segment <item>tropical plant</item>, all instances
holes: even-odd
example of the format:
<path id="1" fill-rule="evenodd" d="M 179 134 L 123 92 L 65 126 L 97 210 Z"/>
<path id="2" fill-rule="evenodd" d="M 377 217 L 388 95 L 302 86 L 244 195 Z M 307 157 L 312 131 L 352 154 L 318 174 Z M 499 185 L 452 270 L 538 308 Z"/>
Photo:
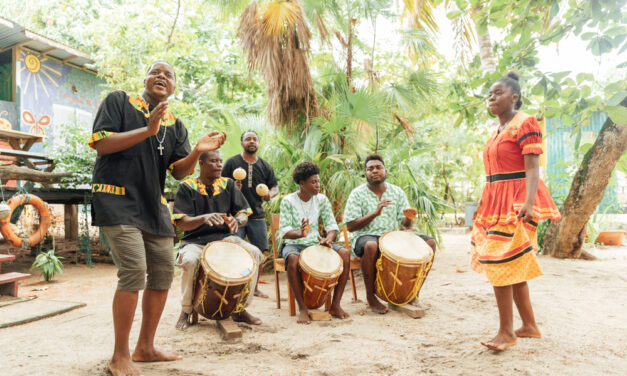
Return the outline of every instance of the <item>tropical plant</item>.
<path id="1" fill-rule="evenodd" d="M 54 254 L 54 250 L 49 250 L 51 251 L 41 253 L 37 256 L 30 269 L 31 270 L 35 269 L 35 268 L 39 269 L 44 278 L 45 281 L 50 281 L 54 278 L 55 274 L 63 272 L 63 265 L 61 261 L 64 257 L 58 257 Z"/>

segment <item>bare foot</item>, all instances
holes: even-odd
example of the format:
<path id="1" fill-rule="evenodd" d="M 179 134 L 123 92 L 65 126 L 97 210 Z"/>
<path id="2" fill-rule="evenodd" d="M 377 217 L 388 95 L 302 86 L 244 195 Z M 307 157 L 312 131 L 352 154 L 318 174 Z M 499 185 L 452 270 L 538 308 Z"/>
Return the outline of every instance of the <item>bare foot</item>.
<path id="1" fill-rule="evenodd" d="M 186 313 L 182 311 L 177 322 L 175 326 L 176 328 L 177 329 L 183 331 L 187 329 L 190 325 L 189 320 L 191 315 Z"/>
<path id="2" fill-rule="evenodd" d="M 310 317 L 309 319 L 308 310 L 306 309 L 300 310 L 299 317 L 297 323 L 302 324 L 310 324 L 311 322 Z"/>
<path id="3" fill-rule="evenodd" d="M 417 299 L 415 298 L 411 300 L 408 304 L 414 306 L 418 307 L 420 306 Z"/>
<path id="4" fill-rule="evenodd" d="M 113 376 L 141 376 L 141 371 L 133 365 L 129 358 L 120 358 L 118 359 L 112 358 L 108 364 L 108 368 Z"/>
<path id="5" fill-rule="evenodd" d="M 384 314 L 388 312 L 388 308 L 380 302 L 379 301 L 376 297 L 371 298 L 373 299 L 368 299 L 368 303 L 374 313 Z"/>
<path id="6" fill-rule="evenodd" d="M 172 361 L 179 360 L 183 358 L 182 356 L 172 352 L 162 352 L 153 348 L 152 349 L 142 350 L 136 348 L 132 355 L 132 360 L 135 362 L 155 362 Z"/>
<path id="7" fill-rule="evenodd" d="M 523 325 L 523 326 L 515 331 L 516 336 L 519 337 L 524 338 L 540 338 L 542 337 L 540 332 L 537 326 L 527 326 Z"/>
<path id="8" fill-rule="evenodd" d="M 240 322 L 244 322 L 251 325 L 261 325 L 262 321 L 258 318 L 252 315 L 248 312 L 245 310 L 240 313 L 236 313 L 232 315 L 232 317 L 233 321 Z"/>
<path id="9" fill-rule="evenodd" d="M 498 333 L 496 337 L 487 342 L 481 342 L 481 344 L 487 347 L 492 350 L 497 351 L 502 351 L 506 349 L 511 346 L 515 345 L 517 341 L 516 336 L 514 336 Z"/>
<path id="10" fill-rule="evenodd" d="M 269 298 L 269 296 L 261 291 L 257 289 L 254 292 L 254 296 L 262 298 Z"/>
<path id="11" fill-rule="evenodd" d="M 330 307 L 329 312 L 332 316 L 340 319 L 344 319 L 349 317 L 349 314 L 344 311 L 339 305 L 339 303 L 337 307 L 333 306 Z"/>

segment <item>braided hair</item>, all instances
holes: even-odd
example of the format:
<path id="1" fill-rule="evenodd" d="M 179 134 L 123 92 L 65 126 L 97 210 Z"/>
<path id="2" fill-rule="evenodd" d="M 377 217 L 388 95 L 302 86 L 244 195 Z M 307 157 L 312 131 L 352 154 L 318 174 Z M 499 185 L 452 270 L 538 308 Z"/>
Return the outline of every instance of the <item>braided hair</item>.
<path id="1" fill-rule="evenodd" d="M 519 80 L 520 80 L 520 76 L 517 72 L 511 71 L 501 78 L 496 82 L 502 82 L 508 86 L 514 94 L 518 94 L 518 99 L 514 106 L 516 110 L 520 109 L 522 105 L 522 98 L 520 85 Z"/>

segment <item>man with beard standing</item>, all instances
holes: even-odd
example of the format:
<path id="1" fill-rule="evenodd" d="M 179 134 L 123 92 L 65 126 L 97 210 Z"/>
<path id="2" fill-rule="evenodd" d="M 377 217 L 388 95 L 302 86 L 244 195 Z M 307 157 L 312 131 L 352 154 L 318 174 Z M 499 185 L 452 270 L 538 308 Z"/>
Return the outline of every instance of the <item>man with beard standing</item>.
<path id="1" fill-rule="evenodd" d="M 253 212 L 249 217 L 248 223 L 238 229 L 237 235 L 243 239 L 247 236 L 248 242 L 259 248 L 264 253 L 269 251 L 267 233 L 267 228 L 264 211 L 262 207 L 263 201 L 269 201 L 278 194 L 278 184 L 273 170 L 269 163 L 258 156 L 259 140 L 258 135 L 253 131 L 246 131 L 241 136 L 241 144 L 243 152 L 228 159 L 223 166 L 222 176 L 232 178 L 234 170 L 238 168 L 243 168 L 246 172 L 246 178 L 242 181 L 236 181 Z M 269 192 L 264 197 L 257 194 L 256 189 L 259 184 L 264 184 L 269 188 Z M 260 291 L 256 285 L 254 295 L 263 298 L 269 297 Z M 260 264 L 259 273 L 261 274 L 262 268 Z"/>

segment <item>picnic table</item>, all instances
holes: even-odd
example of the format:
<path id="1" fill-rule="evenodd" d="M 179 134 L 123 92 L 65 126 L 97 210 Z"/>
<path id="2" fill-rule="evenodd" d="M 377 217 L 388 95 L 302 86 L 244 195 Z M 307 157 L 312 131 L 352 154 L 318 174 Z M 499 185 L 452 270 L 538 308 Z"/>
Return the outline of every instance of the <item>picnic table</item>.
<path id="1" fill-rule="evenodd" d="M 6 130 L 4 129 L 0 131 L 0 140 L 9 144 L 12 149 L 0 148 L 0 162 L 10 162 L 7 164 L 14 164 L 18 166 L 24 166 L 33 169 L 39 170 L 38 166 L 45 166 L 43 171 L 48 172 L 52 171 L 55 166 L 54 161 L 43 154 L 29 151 L 34 144 L 43 140 L 43 136 L 12 130 Z"/>

